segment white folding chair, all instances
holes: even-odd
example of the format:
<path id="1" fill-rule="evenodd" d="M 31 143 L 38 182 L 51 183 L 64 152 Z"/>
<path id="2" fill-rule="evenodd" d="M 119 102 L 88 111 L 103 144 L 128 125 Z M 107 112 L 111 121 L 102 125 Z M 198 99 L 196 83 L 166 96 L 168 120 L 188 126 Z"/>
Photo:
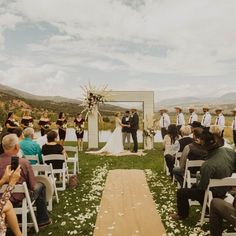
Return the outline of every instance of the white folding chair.
<path id="1" fill-rule="evenodd" d="M 40 162 L 39 161 L 38 155 L 23 155 L 23 157 L 29 161 L 36 161 L 36 164 Z"/>
<path id="2" fill-rule="evenodd" d="M 210 211 L 210 205 L 211 201 L 213 198 L 212 191 L 211 193 L 210 188 L 215 187 L 233 186 L 236 186 L 236 178 L 228 177 L 221 179 L 210 179 L 209 185 L 205 191 L 204 200 L 201 214 L 200 225 L 203 225 L 205 219 L 205 215 L 206 207 L 208 206 Z"/>
<path id="3" fill-rule="evenodd" d="M 60 180 L 56 182 L 62 185 L 61 187 L 57 187 L 56 185 L 56 189 L 59 191 L 64 191 L 66 188 L 66 176 L 68 180 L 68 173 L 67 169 L 66 160 L 65 156 L 62 154 L 53 154 L 49 155 L 44 155 L 43 158 L 43 162 L 46 164 L 51 161 L 64 161 L 61 169 L 54 169 L 53 167 L 53 173 L 55 178 L 56 173 L 60 175 Z M 62 175 L 62 180 L 61 178 Z"/>
<path id="4" fill-rule="evenodd" d="M 22 232 L 23 236 L 27 236 L 27 225 L 31 226 L 32 225 L 33 225 L 36 233 L 40 232 L 39 231 L 39 230 L 36 218 L 34 211 L 32 202 L 31 201 L 28 189 L 26 182 L 22 182 L 24 183 L 22 184 L 15 185 L 15 187 L 12 193 L 21 193 L 25 195 L 25 197 L 22 201 L 22 202 L 21 206 L 14 207 L 14 209 L 17 215 L 22 215 L 22 223 L 20 223 L 20 224 L 22 228 Z M 31 218 L 33 222 L 34 223 L 27 223 L 27 214 L 30 213 Z M 7 187 L 7 185 L 5 185 L 0 189 L 0 193 L 3 193 Z"/>
<path id="5" fill-rule="evenodd" d="M 189 168 L 194 167 L 201 167 L 202 165 L 205 161 L 203 160 L 191 160 L 187 159 L 186 162 L 184 176 L 183 188 L 188 187 L 186 188 L 191 188 L 192 186 L 192 184 L 196 183 L 196 177 L 191 177 L 191 174 Z M 187 187 L 186 185 L 187 183 Z"/>
<path id="6" fill-rule="evenodd" d="M 65 161 L 68 163 L 73 163 L 73 169 L 72 171 L 73 175 L 76 175 L 76 173 L 79 173 L 79 164 L 78 151 L 78 147 L 76 146 L 64 146 L 64 150 L 65 150 L 68 156 L 67 160 Z M 72 157 L 69 156 L 69 153 L 73 153 L 74 156 Z M 68 172 L 70 172 L 70 169 L 68 169 Z"/>
<path id="7" fill-rule="evenodd" d="M 175 162 L 174 167 L 179 167 L 179 160 L 182 154 L 182 152 L 177 152 L 175 155 Z M 172 180 L 174 184 L 175 180 L 175 176 L 173 174 L 173 180 Z"/>
<path id="8" fill-rule="evenodd" d="M 52 183 L 56 200 L 57 203 L 59 203 L 59 199 L 57 190 L 56 185 L 56 184 L 53 172 L 52 164 L 50 163 L 48 166 L 47 164 L 39 165 L 41 164 L 33 165 L 32 166 L 35 176 L 40 175 L 48 176 L 50 179 Z M 52 211 L 52 198 L 48 203 L 48 210 L 51 211 Z"/>

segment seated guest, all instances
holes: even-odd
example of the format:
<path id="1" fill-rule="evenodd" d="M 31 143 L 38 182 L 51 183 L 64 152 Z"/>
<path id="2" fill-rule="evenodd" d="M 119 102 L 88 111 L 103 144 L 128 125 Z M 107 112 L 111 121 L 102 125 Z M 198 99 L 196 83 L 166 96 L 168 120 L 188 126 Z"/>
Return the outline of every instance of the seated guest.
<path id="1" fill-rule="evenodd" d="M 200 171 L 200 178 L 199 182 L 196 187 L 177 189 L 177 208 L 178 212 L 176 214 L 172 214 L 171 217 L 175 220 L 181 220 L 187 218 L 189 214 L 189 199 L 199 201 L 202 205 L 203 203 L 205 191 L 209 183 L 210 179 L 220 179 L 231 176 L 234 170 L 235 163 L 236 158 L 236 154 L 233 150 L 221 147 L 219 145 L 215 139 L 214 135 L 208 132 L 209 131 L 204 131 L 200 139 L 201 143 L 205 147 L 208 152 L 207 158 L 203 165 L 201 166 Z M 219 187 L 217 188 L 212 188 L 213 197 L 224 198 L 226 193 L 230 189 L 227 187 Z"/>
<path id="2" fill-rule="evenodd" d="M 190 137 L 189 136 L 191 133 L 191 128 L 188 126 L 182 126 L 180 129 L 181 137 L 180 135 L 178 140 L 179 150 L 176 152 L 182 152 L 185 146 L 193 142 L 193 139 Z M 165 159 L 171 175 L 172 178 L 173 176 L 173 170 L 175 162 L 175 156 L 173 155 L 169 155 L 165 156 Z"/>
<path id="3" fill-rule="evenodd" d="M 7 120 L 5 122 L 5 127 L 7 128 L 7 132 L 12 133 L 13 129 L 16 129 L 14 128 L 19 127 L 19 125 L 14 118 L 14 114 L 13 112 L 9 112 L 7 118 Z"/>
<path id="4" fill-rule="evenodd" d="M 190 137 L 191 133 L 191 129 L 190 126 L 182 126 L 180 129 L 180 133 L 182 138 L 179 139 L 180 149 L 179 147 L 179 152 L 182 152 L 184 150 L 185 146 L 193 142 L 194 141 L 193 138 Z"/>
<path id="5" fill-rule="evenodd" d="M 178 134 L 178 130 L 176 125 L 175 124 L 171 124 L 168 126 L 167 135 L 165 135 L 163 142 L 164 148 L 163 146 L 164 152 L 164 156 L 166 163 L 167 166 L 169 170 L 171 177 L 173 177 L 172 171 L 174 166 L 175 159 L 174 155 L 179 151 L 179 145 L 180 147 L 178 140 L 180 139 L 180 135 Z"/>
<path id="6" fill-rule="evenodd" d="M 219 146 L 224 146 L 225 144 L 225 142 L 222 136 L 222 130 L 220 126 L 218 125 L 211 125 L 209 129 L 209 132 L 213 134 L 217 142 L 218 142 Z"/>
<path id="7" fill-rule="evenodd" d="M 48 117 L 48 113 L 45 111 L 42 115 L 42 116 L 39 121 L 39 123 L 38 123 L 41 129 L 41 136 L 44 136 L 45 132 L 45 130 L 49 129 L 51 124 L 51 122 L 49 118 Z"/>
<path id="8" fill-rule="evenodd" d="M 53 131 L 51 131 L 47 133 L 47 137 L 48 143 L 43 145 L 42 148 L 42 153 L 43 155 L 60 154 L 64 155 L 66 158 L 66 153 L 62 145 L 58 144 L 57 141 L 57 136 L 58 136 L 57 132 Z M 54 169 L 61 169 L 64 161 L 60 160 L 57 160 L 53 161 L 49 161 L 46 163 L 52 163 Z"/>
<path id="9" fill-rule="evenodd" d="M 41 163 L 42 163 L 42 154 L 41 149 L 39 145 L 39 144 L 34 141 L 33 142 L 34 134 L 34 129 L 29 127 L 23 130 L 24 138 L 21 142 L 20 140 L 20 147 L 23 153 L 23 155 L 36 155 L 38 156 L 38 162 Z M 30 163 L 32 164 L 36 164 L 37 162 L 37 161 L 31 160 Z"/>
<path id="10" fill-rule="evenodd" d="M 51 219 L 49 219 L 47 209 L 46 203 L 46 199 L 45 186 L 41 183 L 37 183 L 34 174 L 33 170 L 29 162 L 23 158 L 19 158 L 19 164 L 21 167 L 21 177 L 17 183 L 20 184 L 26 182 L 31 195 L 33 200 L 35 200 L 36 208 L 37 208 L 37 212 L 36 216 L 39 227 L 43 227 L 52 223 Z M 19 142 L 17 136 L 14 134 L 9 134 L 4 137 L 2 141 L 2 145 L 4 152 L 0 157 L 0 177 L 2 177 L 7 166 L 11 164 L 11 157 L 16 156 L 19 150 Z M 17 206 L 21 204 L 24 197 L 24 194 L 17 193 L 13 193 L 10 199 L 13 205 Z"/>
<path id="11" fill-rule="evenodd" d="M 20 171 L 21 173 L 20 165 L 15 171 L 11 171 L 11 169 L 10 165 L 8 165 L 5 170 L 3 176 L 0 181 L 0 188 L 1 186 L 8 183 L 8 185 L 6 189 L 2 195 L 0 201 L 0 235 L 5 235 L 7 230 L 6 223 L 7 223 L 10 228 L 14 234 L 14 235 L 18 236 L 22 236 L 22 234 L 19 227 L 17 218 L 11 202 L 9 201 L 10 197 L 15 185 L 18 181 L 20 177 Z M 8 222 L 5 222 L 5 218 L 6 220 Z"/>
<path id="12" fill-rule="evenodd" d="M 33 119 L 31 115 L 30 116 L 30 111 L 28 110 L 26 110 L 23 115 L 22 119 L 21 120 L 21 125 L 24 130 L 25 128 L 29 127 L 33 128 Z"/>
<path id="13" fill-rule="evenodd" d="M 223 220 L 226 220 L 235 227 L 236 227 L 236 207 L 235 202 L 236 204 L 236 198 L 234 201 L 233 205 L 227 202 L 222 199 L 216 198 L 215 198 L 211 201 L 210 214 L 210 235 L 213 236 L 221 236 L 223 231 L 222 227 L 223 223 Z"/>
<path id="14" fill-rule="evenodd" d="M 179 183 L 182 188 L 183 185 L 184 176 L 186 161 L 187 159 L 192 160 L 203 160 L 205 159 L 207 155 L 207 151 L 204 147 L 200 142 L 200 138 L 202 134 L 203 130 L 203 128 L 195 128 L 193 131 L 193 136 L 194 142 L 190 144 L 185 147 L 180 158 L 180 166 L 178 167 L 174 167 L 173 172 L 174 175 L 176 179 Z M 196 172 L 200 169 L 198 168 L 191 168 L 191 174 L 196 174 Z"/>

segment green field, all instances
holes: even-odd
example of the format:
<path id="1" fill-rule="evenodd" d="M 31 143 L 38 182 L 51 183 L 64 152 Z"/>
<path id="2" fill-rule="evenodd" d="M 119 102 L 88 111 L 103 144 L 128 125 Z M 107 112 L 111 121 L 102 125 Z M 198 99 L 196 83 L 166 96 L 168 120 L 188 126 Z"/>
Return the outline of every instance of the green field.
<path id="1" fill-rule="evenodd" d="M 60 200 L 59 204 L 54 203 L 52 213 L 49 214 L 54 223 L 46 228 L 40 231 L 39 236 L 52 235 L 60 236 L 67 235 L 74 235 L 85 236 L 92 235 L 94 228 L 98 207 L 99 206 L 106 177 L 109 170 L 116 169 L 141 169 L 145 171 L 149 186 L 156 204 L 157 209 L 164 223 L 168 233 L 168 235 L 178 236 L 191 235 L 208 235 L 198 226 L 196 226 L 200 216 L 200 207 L 192 207 L 189 219 L 180 223 L 173 222 L 169 219 L 168 215 L 174 211 L 176 205 L 175 201 L 176 187 L 172 183 L 168 176 L 163 173 L 163 165 L 162 144 L 155 144 L 155 150 L 148 151 L 146 156 L 142 157 L 133 156 L 115 157 L 103 157 L 82 153 L 79 155 L 80 173 L 78 177 L 79 181 L 78 189 L 74 190 L 67 190 L 59 194 Z M 205 232 L 207 232 L 208 226 L 209 225 L 204 226 Z M 37 235 L 32 233 L 31 233 L 28 235 Z"/>

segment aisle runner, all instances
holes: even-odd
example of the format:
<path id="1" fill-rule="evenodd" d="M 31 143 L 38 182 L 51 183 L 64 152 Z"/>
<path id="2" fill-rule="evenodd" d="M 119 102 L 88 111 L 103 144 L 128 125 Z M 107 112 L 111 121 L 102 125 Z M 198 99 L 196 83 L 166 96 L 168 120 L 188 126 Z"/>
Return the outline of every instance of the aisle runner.
<path id="1" fill-rule="evenodd" d="M 145 175 L 142 170 L 113 170 L 109 171 L 101 202 L 101 208 L 98 214 L 94 232 L 94 236 L 160 236 L 165 235 L 165 230 L 160 218 L 156 210 L 154 202 L 146 181 Z"/>

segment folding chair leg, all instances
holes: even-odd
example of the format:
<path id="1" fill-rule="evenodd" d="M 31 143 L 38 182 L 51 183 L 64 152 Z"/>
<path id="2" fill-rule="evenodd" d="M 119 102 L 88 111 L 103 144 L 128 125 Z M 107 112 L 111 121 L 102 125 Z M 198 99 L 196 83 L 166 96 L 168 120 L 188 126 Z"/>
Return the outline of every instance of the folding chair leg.
<path id="1" fill-rule="evenodd" d="M 26 206 L 26 202 L 23 202 L 23 209 L 25 209 L 25 210 L 22 214 L 22 232 L 23 236 L 27 236 L 27 212 L 26 208 L 27 208 Z"/>
<path id="2" fill-rule="evenodd" d="M 208 190 L 208 188 L 205 192 L 203 205 L 202 208 L 201 216 L 200 223 L 201 227 L 204 223 L 204 221 L 206 209 L 208 194 L 206 193 Z"/>

